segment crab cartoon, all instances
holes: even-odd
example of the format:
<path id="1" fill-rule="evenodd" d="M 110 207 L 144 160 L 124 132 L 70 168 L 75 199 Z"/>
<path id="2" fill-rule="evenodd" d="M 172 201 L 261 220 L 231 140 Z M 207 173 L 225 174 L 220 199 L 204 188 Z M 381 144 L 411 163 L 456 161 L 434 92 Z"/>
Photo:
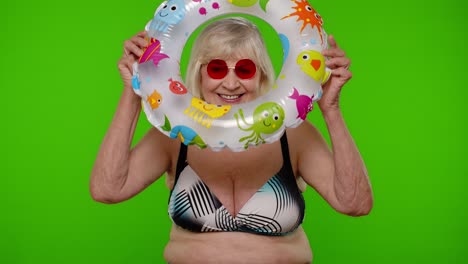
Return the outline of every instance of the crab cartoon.
<path id="1" fill-rule="evenodd" d="M 274 102 L 267 102 L 258 106 L 254 111 L 253 115 L 254 123 L 252 124 L 247 123 L 244 116 L 242 109 L 239 109 L 239 115 L 237 113 L 233 116 L 236 118 L 237 125 L 241 130 L 246 131 L 253 131 L 250 135 L 240 138 L 239 142 L 246 141 L 243 148 L 247 149 L 250 143 L 257 145 L 261 143 L 265 143 L 265 141 L 261 134 L 271 134 L 280 129 L 284 121 L 285 115 L 283 108 L 278 104 Z M 241 120 L 246 127 L 242 127 L 239 120 L 239 116 Z"/>

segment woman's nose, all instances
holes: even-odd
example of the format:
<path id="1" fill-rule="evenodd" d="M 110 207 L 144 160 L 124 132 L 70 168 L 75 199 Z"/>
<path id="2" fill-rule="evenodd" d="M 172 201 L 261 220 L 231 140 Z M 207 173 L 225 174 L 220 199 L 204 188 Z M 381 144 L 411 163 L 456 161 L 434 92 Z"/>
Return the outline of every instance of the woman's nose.
<path id="1" fill-rule="evenodd" d="M 228 89 L 235 89 L 239 87 L 239 79 L 235 73 L 233 69 L 229 69 L 229 71 L 226 76 L 223 80 L 223 86 Z"/>

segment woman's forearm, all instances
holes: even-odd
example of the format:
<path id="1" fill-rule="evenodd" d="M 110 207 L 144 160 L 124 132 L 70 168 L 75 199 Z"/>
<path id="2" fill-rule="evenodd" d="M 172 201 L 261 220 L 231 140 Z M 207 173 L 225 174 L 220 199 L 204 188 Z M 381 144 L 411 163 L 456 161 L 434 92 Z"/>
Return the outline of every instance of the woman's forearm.
<path id="1" fill-rule="evenodd" d="M 368 176 L 366 167 L 355 143 L 346 125 L 341 112 L 339 108 L 323 113 L 324 118 L 328 128 L 332 145 L 334 164 L 335 164 L 334 189 L 337 199 L 346 214 L 353 215 L 364 215 L 369 213 L 372 207 L 373 201 L 372 192 Z"/>
<path id="2" fill-rule="evenodd" d="M 123 92 L 118 105 L 117 109 L 110 126 L 104 138 L 99 151 L 92 171 L 90 185 L 91 194 L 94 199 L 101 202 L 112 202 L 113 198 L 124 185 L 126 181 L 129 167 L 129 160 L 131 144 L 141 108 L 140 99 L 130 88 L 124 88 Z"/>

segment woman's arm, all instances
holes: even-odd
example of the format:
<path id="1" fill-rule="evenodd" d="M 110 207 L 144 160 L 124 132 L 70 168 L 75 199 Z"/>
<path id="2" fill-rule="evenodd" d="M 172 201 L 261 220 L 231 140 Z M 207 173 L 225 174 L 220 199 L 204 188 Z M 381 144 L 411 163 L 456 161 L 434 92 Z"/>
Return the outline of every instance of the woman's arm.
<path id="1" fill-rule="evenodd" d="M 346 125 L 339 107 L 339 97 L 341 89 L 346 82 L 352 77 L 348 69 L 350 62 L 343 52 L 337 45 L 332 36 L 329 38 L 330 48 L 322 53 L 331 58 L 327 61 L 327 65 L 332 71 L 330 79 L 323 87 L 324 92 L 319 104 L 327 126 L 331 142 L 331 149 L 315 127 L 306 122 L 298 128 L 296 138 L 305 138 L 305 141 L 293 143 L 298 147 L 298 172 L 308 184 L 314 187 L 327 201 L 333 208 L 342 213 L 355 216 L 364 215 L 369 213 L 373 205 L 372 191 L 365 164 L 353 139 Z"/>
<path id="2" fill-rule="evenodd" d="M 91 174 L 90 189 L 92 197 L 97 201 L 105 203 L 114 203 L 126 200 L 140 192 L 171 168 L 171 157 L 170 152 L 172 141 L 155 129 L 151 129 L 139 143 L 131 150 L 131 144 L 141 109 L 140 99 L 133 91 L 131 86 L 132 66 L 142 53 L 142 49 L 146 44 L 144 31 L 125 42 L 123 55 L 118 64 L 120 73 L 124 83 L 124 88 L 118 106 L 111 124 L 104 138 L 99 151 Z"/>

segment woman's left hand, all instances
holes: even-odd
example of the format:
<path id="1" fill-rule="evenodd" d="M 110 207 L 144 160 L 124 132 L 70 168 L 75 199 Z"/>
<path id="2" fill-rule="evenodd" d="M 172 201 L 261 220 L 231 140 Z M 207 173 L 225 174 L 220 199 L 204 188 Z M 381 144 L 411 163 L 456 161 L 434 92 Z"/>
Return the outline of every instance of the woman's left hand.
<path id="1" fill-rule="evenodd" d="M 322 112 L 326 112 L 330 110 L 339 110 L 339 99 L 341 90 L 345 83 L 346 83 L 352 78 L 352 74 L 349 69 L 351 63 L 350 59 L 346 57 L 345 52 L 339 48 L 333 36 L 329 34 L 328 38 L 329 48 L 321 52 L 324 57 L 328 57 L 325 62 L 327 67 L 331 69 L 331 75 L 328 81 L 322 86 L 323 90 L 322 98 L 317 102 Z"/>

